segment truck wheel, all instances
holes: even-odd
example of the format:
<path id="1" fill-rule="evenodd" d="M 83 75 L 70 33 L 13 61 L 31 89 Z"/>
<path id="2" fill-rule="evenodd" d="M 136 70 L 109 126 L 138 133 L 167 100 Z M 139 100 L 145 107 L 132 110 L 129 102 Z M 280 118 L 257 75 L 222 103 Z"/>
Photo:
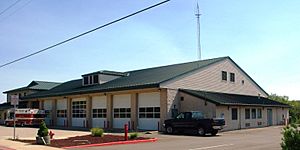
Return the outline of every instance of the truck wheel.
<path id="1" fill-rule="evenodd" d="M 198 135 L 203 136 L 205 135 L 205 131 L 203 127 L 199 127 L 198 130 Z"/>
<path id="2" fill-rule="evenodd" d="M 214 130 L 210 133 L 214 136 L 218 133 L 218 130 Z"/>
<path id="3" fill-rule="evenodd" d="M 24 127 L 24 123 L 21 123 L 20 126 L 23 127 Z"/>
<path id="4" fill-rule="evenodd" d="M 168 126 L 167 128 L 166 126 L 166 133 L 169 134 L 173 134 L 174 131 L 173 130 L 172 126 Z"/>
<path id="5" fill-rule="evenodd" d="M 6 123 L 6 126 L 9 127 L 9 123 Z"/>

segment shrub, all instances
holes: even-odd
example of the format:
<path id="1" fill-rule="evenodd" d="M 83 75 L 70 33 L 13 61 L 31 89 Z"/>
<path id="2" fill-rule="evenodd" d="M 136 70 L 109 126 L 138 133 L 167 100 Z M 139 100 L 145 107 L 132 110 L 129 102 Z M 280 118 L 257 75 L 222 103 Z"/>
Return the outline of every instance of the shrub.
<path id="1" fill-rule="evenodd" d="M 136 133 L 130 133 L 129 135 L 129 139 L 136 139 L 138 137 L 138 133 L 134 132 Z"/>
<path id="2" fill-rule="evenodd" d="M 42 121 L 39 128 L 37 135 L 41 137 L 48 136 L 49 132 L 48 133 L 48 129 L 44 121 Z"/>
<path id="3" fill-rule="evenodd" d="M 94 136 L 99 137 L 103 137 L 104 132 L 103 129 L 99 128 L 93 128 L 89 131 L 91 131 L 93 137 Z"/>
<path id="4" fill-rule="evenodd" d="M 300 132 L 298 129 L 297 131 L 297 126 L 293 124 L 290 125 L 286 127 L 285 126 L 282 133 L 283 135 L 281 146 L 283 150 L 299 150 L 300 148 Z"/>

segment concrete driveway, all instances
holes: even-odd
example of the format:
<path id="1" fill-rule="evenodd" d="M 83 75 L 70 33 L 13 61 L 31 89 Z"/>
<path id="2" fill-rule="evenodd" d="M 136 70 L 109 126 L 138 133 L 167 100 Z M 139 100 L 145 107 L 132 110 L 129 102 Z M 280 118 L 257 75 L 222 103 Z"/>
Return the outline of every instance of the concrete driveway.
<path id="1" fill-rule="evenodd" d="M 126 150 L 138 149 L 147 150 L 159 149 L 168 150 L 207 150 L 205 149 L 212 150 L 231 150 L 235 149 L 240 150 L 279 150 L 281 149 L 280 145 L 281 141 L 281 131 L 283 127 L 280 126 L 261 128 L 254 129 L 240 130 L 225 132 L 218 134 L 218 136 L 208 136 L 204 137 L 183 135 L 174 135 L 154 134 L 149 136 L 158 137 L 158 141 L 154 143 L 146 143 L 126 145 L 119 145 L 100 147 L 91 147 L 86 149 L 94 150 L 98 149 L 105 150 L 115 150 L 119 149 Z"/>
<path id="2" fill-rule="evenodd" d="M 159 139 L 157 142 L 151 143 L 146 143 L 123 145 L 106 146 L 102 147 L 95 147 L 85 148 L 83 149 L 97 150 L 95 149 L 108 150 L 114 150 L 118 149 L 127 150 L 137 149 L 150 150 L 156 149 L 173 150 L 207 150 L 205 149 L 214 150 L 230 150 L 234 149 L 253 150 L 266 150 L 264 149 L 280 150 L 281 136 L 281 131 L 283 127 L 280 126 L 261 128 L 254 129 L 240 130 L 225 132 L 218 134 L 218 136 L 209 136 L 203 137 L 188 135 L 170 135 L 160 134 L 156 132 L 150 135 L 145 135 L 151 137 L 155 137 Z M 39 149 L 48 150 L 53 150 L 58 148 L 53 148 L 48 146 L 30 145 L 24 143 L 9 141 L 8 138 L 12 138 L 13 132 L 13 128 L 0 126 L 0 150 L 4 146 L 9 148 L 27 150 L 41 150 Z M 35 139 L 38 128 L 17 128 L 17 134 L 18 138 L 23 139 Z M 54 138 L 66 138 L 66 137 L 90 134 L 89 132 L 85 131 L 74 131 L 66 130 L 50 129 L 56 134 Z"/>

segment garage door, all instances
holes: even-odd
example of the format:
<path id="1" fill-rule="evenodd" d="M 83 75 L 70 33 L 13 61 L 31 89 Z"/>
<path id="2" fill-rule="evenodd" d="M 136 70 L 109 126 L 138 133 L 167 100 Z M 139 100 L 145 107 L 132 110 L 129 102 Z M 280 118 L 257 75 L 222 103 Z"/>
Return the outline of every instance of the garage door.
<path id="1" fill-rule="evenodd" d="M 138 128 L 142 130 L 158 130 L 158 124 L 160 120 L 160 93 L 156 92 L 152 93 L 142 93 L 138 95 Z"/>
<path id="2" fill-rule="evenodd" d="M 67 99 L 58 99 L 57 102 L 56 110 L 57 112 L 57 126 L 67 126 L 68 122 L 67 124 Z"/>
<path id="3" fill-rule="evenodd" d="M 45 100 L 44 103 L 44 108 L 46 116 L 45 119 L 45 123 L 48 125 L 52 125 L 52 100 Z"/>
<path id="4" fill-rule="evenodd" d="M 114 95 L 113 98 L 113 128 L 123 128 L 126 123 L 130 122 L 131 114 L 131 98 L 130 94 L 126 94 L 128 95 Z"/>
<path id="5" fill-rule="evenodd" d="M 77 127 L 85 127 L 86 125 L 86 98 L 75 98 L 73 99 L 72 100 L 72 126 Z"/>
<path id="6" fill-rule="evenodd" d="M 94 127 L 98 127 L 103 128 L 107 126 L 107 118 L 106 120 L 107 112 L 107 108 L 106 110 L 107 105 L 106 100 L 106 96 L 95 96 L 93 97 L 92 98 L 92 126 Z"/>

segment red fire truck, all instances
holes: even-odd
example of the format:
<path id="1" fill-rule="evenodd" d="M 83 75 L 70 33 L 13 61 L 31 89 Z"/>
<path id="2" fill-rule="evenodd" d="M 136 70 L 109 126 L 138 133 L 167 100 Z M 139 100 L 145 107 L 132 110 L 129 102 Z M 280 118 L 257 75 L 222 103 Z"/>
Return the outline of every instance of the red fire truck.
<path id="1" fill-rule="evenodd" d="M 17 126 L 32 126 L 39 125 L 43 120 L 44 122 L 45 116 L 45 112 L 44 110 L 34 109 L 26 108 L 22 108 L 24 109 L 16 109 L 15 114 L 16 114 L 16 118 L 15 121 Z M 5 121 L 5 125 L 8 126 L 13 126 L 14 122 L 13 120 L 14 116 L 14 109 L 9 109 L 7 112 L 7 117 Z"/>

